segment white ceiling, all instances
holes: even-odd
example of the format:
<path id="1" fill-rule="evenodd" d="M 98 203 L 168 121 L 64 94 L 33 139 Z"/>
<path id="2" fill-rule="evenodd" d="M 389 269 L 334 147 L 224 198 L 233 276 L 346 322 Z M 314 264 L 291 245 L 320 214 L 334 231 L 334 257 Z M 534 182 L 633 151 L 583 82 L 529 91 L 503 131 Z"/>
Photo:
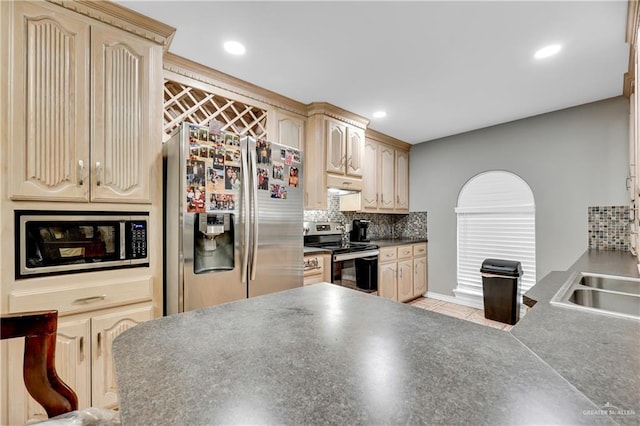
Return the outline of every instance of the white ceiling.
<path id="1" fill-rule="evenodd" d="M 176 54 L 304 103 L 324 101 L 371 119 L 369 127 L 412 144 L 611 97 L 622 95 L 623 76 L 628 66 L 628 46 L 625 42 L 627 0 L 585 1 L 409 1 L 353 1 L 224 2 L 216 1 L 118 1 L 118 3 L 177 28 L 170 51 Z M 233 38 L 246 44 L 247 54 L 234 58 L 223 51 L 222 42 Z M 560 54 L 542 61 L 532 58 L 537 49 L 552 43 L 563 44 Z M 387 110 L 388 116 L 382 119 L 372 118 L 372 112 L 379 109 Z"/>

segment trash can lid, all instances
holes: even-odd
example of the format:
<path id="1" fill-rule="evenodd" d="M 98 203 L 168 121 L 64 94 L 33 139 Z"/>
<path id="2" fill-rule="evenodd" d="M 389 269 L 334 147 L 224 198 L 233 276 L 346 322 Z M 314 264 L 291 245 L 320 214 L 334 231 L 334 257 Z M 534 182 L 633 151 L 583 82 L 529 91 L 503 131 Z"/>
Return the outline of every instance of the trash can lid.
<path id="1" fill-rule="evenodd" d="M 485 259 L 482 264 L 480 272 L 485 273 L 508 276 L 511 277 L 520 277 L 522 273 L 521 263 L 517 261 L 512 261 L 500 259 Z"/>

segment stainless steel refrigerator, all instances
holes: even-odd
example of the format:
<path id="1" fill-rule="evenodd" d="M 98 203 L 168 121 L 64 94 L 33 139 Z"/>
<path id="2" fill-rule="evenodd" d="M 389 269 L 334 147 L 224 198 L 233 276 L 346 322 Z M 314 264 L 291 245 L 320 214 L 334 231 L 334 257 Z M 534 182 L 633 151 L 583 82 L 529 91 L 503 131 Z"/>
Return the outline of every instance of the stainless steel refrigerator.
<path id="1" fill-rule="evenodd" d="M 165 314 L 187 311 L 301 286 L 303 282 L 303 225 L 302 152 L 294 148 L 218 130 L 214 124 L 208 128 L 184 123 L 165 144 L 164 157 L 164 186 Z"/>

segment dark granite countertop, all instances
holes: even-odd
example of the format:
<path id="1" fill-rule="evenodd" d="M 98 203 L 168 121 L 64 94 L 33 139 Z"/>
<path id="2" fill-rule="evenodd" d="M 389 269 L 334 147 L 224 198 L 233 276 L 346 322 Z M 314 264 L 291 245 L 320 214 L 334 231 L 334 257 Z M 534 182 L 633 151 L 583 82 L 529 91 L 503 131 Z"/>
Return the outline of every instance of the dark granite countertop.
<path id="1" fill-rule="evenodd" d="M 569 270 L 551 272 L 524 295 L 535 303 L 526 315 L 511 329 L 511 334 L 530 349 L 602 410 L 613 412 L 612 419 L 621 424 L 640 424 L 640 321 L 580 311 L 552 305 L 548 303 L 573 272 L 579 271 L 635 277 L 639 277 L 634 257 L 626 252 L 600 251 L 591 250 L 582 255 Z"/>
<path id="2" fill-rule="evenodd" d="M 326 283 L 322 283 L 149 321 L 127 330 L 114 340 L 113 349 L 123 424 L 371 424 L 616 424 L 609 415 L 602 415 L 600 398 L 595 404 L 576 386 L 521 342 L 528 340 L 522 333 L 510 333 Z M 564 331 L 566 326 L 560 323 L 548 329 L 547 338 Z M 583 365 L 578 353 L 565 354 L 579 370 Z M 603 391 L 619 384 L 601 383 Z M 629 342 L 624 340 L 616 343 L 615 351 Z M 637 367 L 627 375 L 637 377 Z M 638 406 L 620 405 L 638 411 Z M 528 323 L 528 314 L 521 323 Z"/>
<path id="3" fill-rule="evenodd" d="M 427 238 L 393 238 L 389 239 L 371 239 L 371 243 L 379 246 L 380 247 L 396 246 L 399 245 L 414 244 L 428 242 Z"/>
<path id="4" fill-rule="evenodd" d="M 310 247 L 303 247 L 304 255 L 313 254 L 330 254 L 333 253 L 329 250 L 320 248 Z"/>

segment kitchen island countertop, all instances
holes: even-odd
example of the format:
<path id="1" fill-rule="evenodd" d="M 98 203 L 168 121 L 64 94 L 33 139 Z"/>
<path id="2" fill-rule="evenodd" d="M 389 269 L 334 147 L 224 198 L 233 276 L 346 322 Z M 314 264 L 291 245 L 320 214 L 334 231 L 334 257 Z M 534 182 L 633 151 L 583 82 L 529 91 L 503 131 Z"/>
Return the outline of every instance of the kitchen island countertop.
<path id="1" fill-rule="evenodd" d="M 510 333 L 325 283 L 322 283 L 158 319 L 131 328 L 115 339 L 113 347 L 123 424 L 426 424 L 615 424 L 612 418 L 599 412 L 600 407 L 592 402 Z"/>

